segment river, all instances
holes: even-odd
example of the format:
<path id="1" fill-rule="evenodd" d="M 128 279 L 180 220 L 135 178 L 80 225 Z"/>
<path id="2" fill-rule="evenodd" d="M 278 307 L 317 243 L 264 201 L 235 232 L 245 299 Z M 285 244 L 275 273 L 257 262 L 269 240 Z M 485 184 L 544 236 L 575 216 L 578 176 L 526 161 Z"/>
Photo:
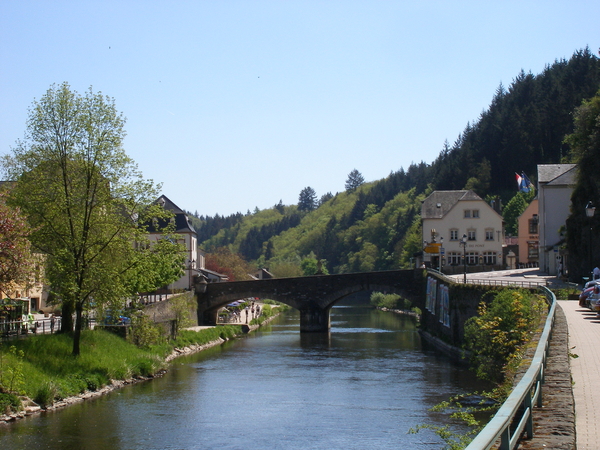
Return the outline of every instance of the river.
<path id="1" fill-rule="evenodd" d="M 331 312 L 332 329 L 330 334 L 299 334 L 299 316 L 294 310 L 284 314 L 257 332 L 194 355 L 176 360 L 166 375 L 161 378 L 127 387 L 102 397 L 77 404 L 56 412 L 34 416 L 0 427 L 0 449 L 105 450 L 272 449 L 421 449 L 442 448 L 442 442 L 430 430 L 408 435 L 409 428 L 425 423 L 441 425 L 446 423 L 446 416 L 428 411 L 431 407 L 452 395 L 483 388 L 467 370 L 454 365 L 445 357 L 432 350 L 423 349 L 413 318 L 379 311 L 359 305 L 335 306 Z"/>

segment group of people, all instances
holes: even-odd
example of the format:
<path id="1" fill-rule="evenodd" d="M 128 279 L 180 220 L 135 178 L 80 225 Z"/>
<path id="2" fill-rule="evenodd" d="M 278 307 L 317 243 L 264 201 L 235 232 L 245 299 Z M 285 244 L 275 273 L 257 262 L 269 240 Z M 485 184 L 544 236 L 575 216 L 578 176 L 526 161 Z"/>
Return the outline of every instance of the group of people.
<path id="1" fill-rule="evenodd" d="M 260 305 L 252 301 L 251 305 L 246 305 L 243 309 L 239 310 L 235 310 L 231 311 L 227 319 L 228 322 L 238 323 L 244 323 L 248 324 L 250 320 L 251 320 L 260 316 L 261 310 Z"/>

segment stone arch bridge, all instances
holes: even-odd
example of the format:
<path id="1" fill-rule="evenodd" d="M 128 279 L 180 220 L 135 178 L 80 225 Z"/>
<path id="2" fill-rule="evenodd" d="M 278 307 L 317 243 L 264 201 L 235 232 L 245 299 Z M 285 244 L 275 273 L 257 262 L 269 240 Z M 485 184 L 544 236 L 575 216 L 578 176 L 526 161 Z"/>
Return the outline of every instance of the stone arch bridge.
<path id="1" fill-rule="evenodd" d="M 337 302 L 349 295 L 363 291 L 377 291 L 397 294 L 409 300 L 416 306 L 423 307 L 426 277 L 423 270 L 395 270 L 388 271 L 331 275 L 318 275 L 314 276 L 233 282 L 215 283 L 196 285 L 196 292 L 198 300 L 198 324 L 216 324 L 219 309 L 236 300 L 251 297 L 270 299 L 286 304 L 300 311 L 300 332 L 319 332 L 328 331 L 330 327 L 330 309 Z"/>

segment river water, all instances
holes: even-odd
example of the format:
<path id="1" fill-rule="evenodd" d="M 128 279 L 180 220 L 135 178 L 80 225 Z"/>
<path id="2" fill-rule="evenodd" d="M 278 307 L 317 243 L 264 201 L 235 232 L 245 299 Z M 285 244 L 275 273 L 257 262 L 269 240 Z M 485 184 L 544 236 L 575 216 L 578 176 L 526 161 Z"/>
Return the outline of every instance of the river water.
<path id="1" fill-rule="evenodd" d="M 245 337 L 176 361 L 164 377 L 125 388 L 100 398 L 77 404 L 56 412 L 34 416 L 0 428 L 0 449 L 104 450 L 271 449 L 427 449 L 444 447 L 442 442 L 430 430 L 408 435 L 409 428 L 425 423 L 444 425 L 447 419 L 442 414 L 430 412 L 429 408 L 453 395 L 482 388 L 470 373 L 432 350 L 424 350 L 412 318 L 379 311 L 358 305 L 333 307 L 331 314 L 332 326 L 330 334 L 299 334 L 299 315 L 291 310 L 260 330 Z"/>

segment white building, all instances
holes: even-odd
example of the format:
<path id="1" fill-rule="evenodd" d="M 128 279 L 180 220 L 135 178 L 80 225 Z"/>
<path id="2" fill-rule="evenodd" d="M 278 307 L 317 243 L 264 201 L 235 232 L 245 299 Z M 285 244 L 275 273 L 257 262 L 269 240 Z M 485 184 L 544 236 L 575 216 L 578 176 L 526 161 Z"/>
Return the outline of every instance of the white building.
<path id="1" fill-rule="evenodd" d="M 540 269 L 550 275 L 557 275 L 557 270 L 559 263 L 565 268 L 566 261 L 562 260 L 559 247 L 564 241 L 563 231 L 566 224 L 566 220 L 570 213 L 571 197 L 576 181 L 577 168 L 576 164 L 550 164 L 548 165 L 538 165 L 538 179 L 539 237 L 539 263 Z"/>
<path id="2" fill-rule="evenodd" d="M 459 191 L 435 191 L 423 202 L 421 211 L 423 240 L 425 252 L 424 262 L 430 264 L 432 268 L 437 268 L 441 265 L 446 267 L 445 272 L 450 272 L 452 266 L 463 266 L 463 253 L 467 266 L 471 266 L 470 271 L 502 267 L 502 250 L 504 238 L 503 219 L 496 211 L 475 193 L 469 189 Z M 437 246 L 439 253 L 435 252 Z"/>
<path id="3" fill-rule="evenodd" d="M 197 242 L 197 235 L 186 213 L 165 196 L 163 195 L 155 202 L 174 214 L 174 219 L 175 228 L 174 232 L 177 236 L 177 242 L 184 245 L 186 249 L 186 265 L 184 275 L 178 280 L 172 283 L 167 287 L 171 290 L 177 290 L 182 289 L 186 290 L 193 289 L 194 277 L 198 272 L 199 269 L 204 269 L 204 255 L 198 253 Z M 164 227 L 163 223 L 156 232 L 153 224 L 149 226 L 149 241 L 155 241 L 161 239 L 163 235 L 160 230 Z"/>

